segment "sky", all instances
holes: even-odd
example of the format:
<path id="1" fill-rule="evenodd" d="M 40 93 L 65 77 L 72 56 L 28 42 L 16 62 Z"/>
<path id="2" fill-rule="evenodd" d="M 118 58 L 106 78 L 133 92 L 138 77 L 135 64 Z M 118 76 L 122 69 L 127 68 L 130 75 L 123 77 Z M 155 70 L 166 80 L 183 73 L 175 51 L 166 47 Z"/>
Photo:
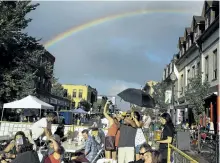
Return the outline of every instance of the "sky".
<path id="1" fill-rule="evenodd" d="M 63 84 L 85 84 L 90 85 L 98 90 L 99 94 L 112 95 L 116 95 L 121 91 L 129 87 L 136 88 L 141 88 L 148 80 L 161 81 L 164 67 L 171 61 L 173 55 L 178 52 L 177 45 L 179 36 L 183 36 L 185 27 L 191 26 L 192 18 L 193 15 L 201 15 L 203 3 L 203 1 L 141 1 L 139 2 L 125 1 L 39 1 L 40 6 L 34 11 L 27 15 L 33 19 L 26 30 L 31 35 L 40 39 L 43 44 L 60 34 L 70 29 L 89 22 L 103 17 L 141 10 L 147 10 L 156 11 L 149 14 L 139 14 L 125 17 L 104 22 L 73 34 L 66 38 L 47 48 L 48 51 L 56 57 L 55 68 L 55 76 L 59 78 L 59 82 Z M 163 10 L 169 10 L 169 12 L 157 12 Z"/>

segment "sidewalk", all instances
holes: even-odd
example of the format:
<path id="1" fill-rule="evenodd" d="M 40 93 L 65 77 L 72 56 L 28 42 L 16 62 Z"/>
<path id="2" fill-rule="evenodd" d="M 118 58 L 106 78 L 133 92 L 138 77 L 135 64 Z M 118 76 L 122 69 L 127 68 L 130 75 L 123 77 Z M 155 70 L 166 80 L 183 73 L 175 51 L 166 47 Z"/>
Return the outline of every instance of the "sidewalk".
<path id="1" fill-rule="evenodd" d="M 209 163 L 211 162 L 205 159 L 205 158 L 201 156 L 202 155 L 195 151 L 190 150 L 192 151 L 184 151 L 185 153 L 200 163 Z"/>

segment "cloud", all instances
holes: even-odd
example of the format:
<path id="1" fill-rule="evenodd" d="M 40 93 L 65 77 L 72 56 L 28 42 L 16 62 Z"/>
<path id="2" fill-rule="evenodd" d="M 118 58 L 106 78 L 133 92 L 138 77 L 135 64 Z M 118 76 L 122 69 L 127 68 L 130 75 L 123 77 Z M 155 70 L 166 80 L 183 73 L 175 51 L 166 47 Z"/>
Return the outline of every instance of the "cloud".
<path id="1" fill-rule="evenodd" d="M 195 1 L 189 1 L 179 2 L 172 1 L 166 2 L 162 1 L 152 2 L 154 1 L 139 2 L 113 1 L 103 2 L 99 1 L 95 2 L 77 1 L 67 2 L 40 2 L 41 6 L 35 11 L 28 15 L 33 18 L 33 22 L 29 26 L 26 31 L 30 34 L 39 38 L 43 38 L 42 43 L 69 29 L 99 18 L 122 13 L 140 10 L 170 10 L 171 12 L 143 14 L 112 20 L 87 29 L 79 32 L 59 42 L 48 49 L 56 58 L 55 69 L 55 75 L 60 78 L 60 81 L 64 83 L 78 83 L 80 84 L 91 83 L 105 93 L 114 94 L 118 91 L 132 85 L 141 85 L 149 80 L 160 80 L 162 76 L 162 71 L 165 65 L 170 62 L 172 56 L 178 51 L 177 46 L 178 37 L 183 35 L 184 28 L 191 25 L 193 15 L 201 14 L 203 2 Z"/>
<path id="2" fill-rule="evenodd" d="M 137 84 L 123 82 L 121 81 L 115 81 L 115 83 L 113 83 L 109 89 L 108 88 L 107 94 L 113 96 L 115 96 L 122 91 L 128 88 L 141 88 L 141 86 Z"/>

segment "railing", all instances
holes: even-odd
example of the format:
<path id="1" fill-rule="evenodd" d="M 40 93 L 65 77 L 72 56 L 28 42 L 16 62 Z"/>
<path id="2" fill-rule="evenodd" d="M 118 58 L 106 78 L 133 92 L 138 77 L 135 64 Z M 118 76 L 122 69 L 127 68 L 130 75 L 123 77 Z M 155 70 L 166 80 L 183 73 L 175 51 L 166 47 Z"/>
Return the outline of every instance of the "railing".
<path id="1" fill-rule="evenodd" d="M 171 163 L 171 149 L 172 151 L 173 149 L 172 156 L 173 157 L 172 160 L 173 158 L 172 162 L 177 163 L 199 163 L 199 162 L 195 160 L 180 150 L 174 146 L 170 144 L 168 144 L 168 150 L 167 163 Z"/>

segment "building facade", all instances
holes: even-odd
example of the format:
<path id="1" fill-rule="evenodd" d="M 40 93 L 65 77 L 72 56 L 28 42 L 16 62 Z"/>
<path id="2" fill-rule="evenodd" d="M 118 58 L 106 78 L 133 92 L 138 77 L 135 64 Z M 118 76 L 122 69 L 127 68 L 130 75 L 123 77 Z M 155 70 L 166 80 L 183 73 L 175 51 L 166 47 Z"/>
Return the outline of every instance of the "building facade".
<path id="1" fill-rule="evenodd" d="M 153 86 L 157 84 L 159 82 L 153 81 L 147 81 L 145 85 L 145 87 L 149 87 L 148 90 L 149 88 L 149 93 L 152 97 L 154 91 Z M 144 87 L 144 89 L 145 89 L 145 88 Z"/>
<path id="2" fill-rule="evenodd" d="M 76 109 L 77 107 L 81 106 L 79 105 L 82 100 L 84 100 L 90 103 L 91 104 L 92 104 L 97 101 L 97 95 L 98 93 L 96 89 L 91 87 L 90 85 L 77 85 L 69 84 L 65 84 L 63 85 L 64 89 L 66 89 L 69 96 L 71 96 L 72 100 L 72 104 L 73 102 Z"/>
<path id="3" fill-rule="evenodd" d="M 36 75 L 37 75 L 37 78 L 35 82 L 35 86 L 37 95 L 36 96 L 43 101 L 52 105 L 53 105 L 56 111 L 63 110 L 68 110 L 70 109 L 71 101 L 64 97 L 59 97 L 51 94 L 52 82 L 52 76 L 46 72 L 44 68 L 40 66 L 40 67 Z M 55 61 L 55 57 L 47 51 L 42 56 L 39 62 L 39 65 L 41 65 L 45 63 L 46 62 L 50 64 L 52 66 L 50 67 L 52 71 L 51 73 L 53 73 L 53 69 Z"/>
<path id="4" fill-rule="evenodd" d="M 207 99 L 205 99 L 207 104 L 207 110 L 210 110 L 210 107 L 212 104 L 213 110 L 216 110 L 216 102 L 218 83 L 220 82 L 219 77 L 219 1 L 205 1 L 204 3 L 203 10 L 201 16 L 193 16 L 191 26 L 186 28 L 183 33 L 183 37 L 179 37 L 178 44 L 179 52 L 176 54 L 171 62 L 164 70 L 163 77 L 163 81 L 164 81 L 170 78 L 170 74 L 174 73 L 176 76 L 176 80 L 171 84 L 174 88 L 174 94 L 173 94 L 175 102 L 174 101 L 175 113 L 175 123 L 178 124 L 185 120 L 190 119 L 192 112 L 190 104 L 185 100 L 184 95 L 189 83 L 189 79 L 195 77 L 198 73 L 202 72 L 202 80 L 205 81 L 205 80 L 209 82 L 211 86 L 209 92 L 211 93 L 207 95 Z M 172 68 L 170 73 L 170 65 L 172 63 Z"/>

